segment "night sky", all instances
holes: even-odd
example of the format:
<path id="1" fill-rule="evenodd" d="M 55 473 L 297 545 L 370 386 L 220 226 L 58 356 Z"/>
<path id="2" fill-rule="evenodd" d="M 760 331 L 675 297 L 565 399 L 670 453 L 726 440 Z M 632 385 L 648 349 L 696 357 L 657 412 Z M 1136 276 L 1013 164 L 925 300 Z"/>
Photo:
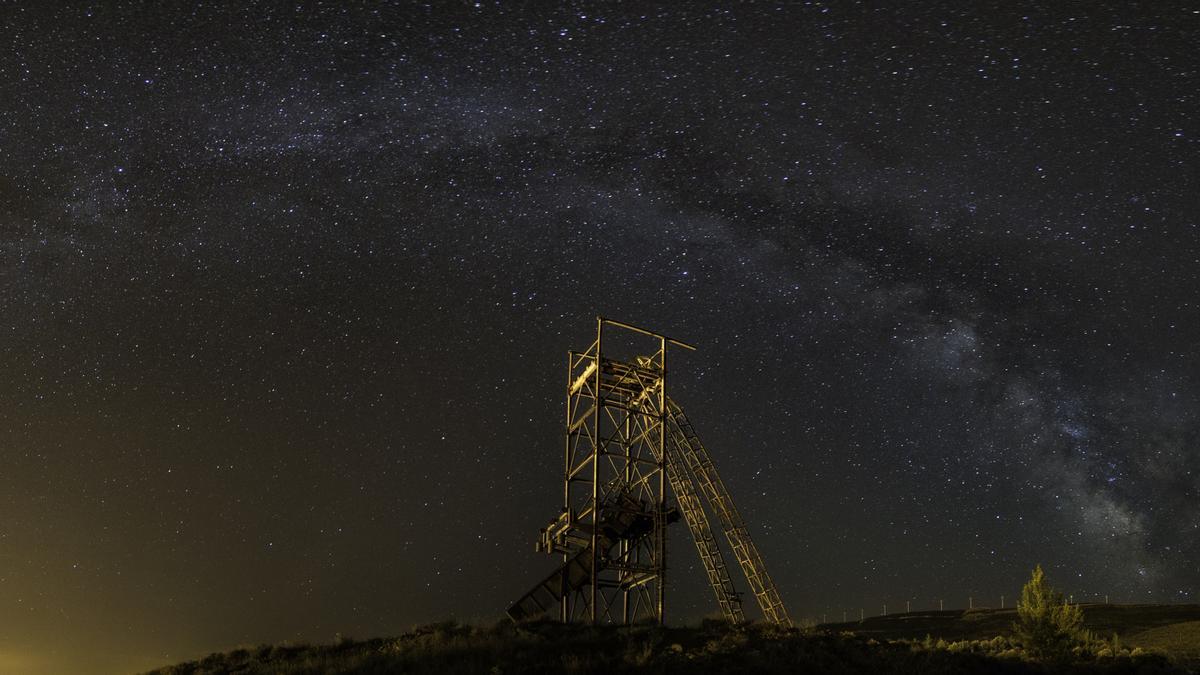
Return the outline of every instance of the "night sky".
<path id="1" fill-rule="evenodd" d="M 794 618 L 938 606 L 1010 604 L 1036 562 L 1075 600 L 1170 603 L 1200 600 L 1200 124 L 1200 10 L 1191 2 L 993 2 L 802 3 L 705 6 L 698 3 L 194 3 L 1 3 L 0 102 L 0 672 L 120 672 L 148 668 L 244 644 L 390 635 L 442 618 L 491 622 L 556 565 L 532 549 L 538 529 L 559 512 L 566 350 L 587 348 L 598 314 L 646 326 L 699 346 L 673 356 L 671 388 L 712 453 Z M 717 612 L 683 524 L 673 526 L 668 618 L 683 623 Z"/>

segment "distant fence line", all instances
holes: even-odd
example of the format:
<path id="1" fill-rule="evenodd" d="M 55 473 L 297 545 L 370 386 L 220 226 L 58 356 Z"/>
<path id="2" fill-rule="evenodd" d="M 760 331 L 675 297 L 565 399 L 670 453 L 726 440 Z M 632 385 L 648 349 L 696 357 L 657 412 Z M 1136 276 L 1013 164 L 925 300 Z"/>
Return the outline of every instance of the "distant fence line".
<path id="1" fill-rule="evenodd" d="M 936 598 L 928 601 L 928 606 L 922 607 L 923 602 L 912 599 L 904 599 L 904 613 L 935 611 L 956 611 L 977 609 L 975 602 L 976 596 L 967 594 L 965 606 L 956 607 L 952 606 L 947 610 L 945 598 Z M 885 601 L 876 606 L 882 609 L 878 614 L 866 614 L 867 606 L 858 606 L 858 622 L 863 622 L 868 618 L 889 615 L 889 603 Z M 1086 604 L 1095 603 L 1110 604 L 1110 594 L 1098 594 L 1081 595 L 1080 603 Z M 1011 596 L 1007 594 L 1000 594 L 997 609 L 1015 609 L 1016 603 L 1010 602 Z M 821 614 L 818 622 L 817 617 L 809 617 L 809 623 L 829 624 L 830 608 L 826 606 L 826 611 Z M 841 623 L 849 623 L 853 609 L 840 609 Z M 1066 599 L 1070 603 L 1076 603 L 1076 594 L 1069 594 Z M 978 609 L 992 609 L 993 607 L 981 604 Z M 838 609 L 833 611 L 836 619 Z M 914 603 L 917 607 L 914 611 Z"/>

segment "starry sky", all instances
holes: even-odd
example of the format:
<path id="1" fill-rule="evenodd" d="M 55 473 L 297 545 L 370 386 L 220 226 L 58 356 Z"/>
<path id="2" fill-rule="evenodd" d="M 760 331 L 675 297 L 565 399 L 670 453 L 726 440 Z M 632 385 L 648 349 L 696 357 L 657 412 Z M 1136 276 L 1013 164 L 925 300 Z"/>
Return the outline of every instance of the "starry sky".
<path id="1" fill-rule="evenodd" d="M 565 351 L 588 347 L 598 313 L 649 327 L 699 346 L 673 358 L 672 391 L 709 447 L 794 617 L 840 619 L 843 611 L 990 605 L 1014 596 L 1035 563 L 1076 600 L 1195 603 L 1200 593 L 1200 367 L 1195 358 L 1200 322 L 1200 56 L 1200 11 L 1193 2 L 927 2 L 767 4 L 450 2 L 0 3 L 0 455 L 0 672 L 131 672 L 246 644 L 390 635 L 445 617 L 489 622 L 555 566 L 532 548 L 537 530 L 559 511 Z M 682 525 L 672 535 L 671 621 L 691 621 L 717 611 Z"/>

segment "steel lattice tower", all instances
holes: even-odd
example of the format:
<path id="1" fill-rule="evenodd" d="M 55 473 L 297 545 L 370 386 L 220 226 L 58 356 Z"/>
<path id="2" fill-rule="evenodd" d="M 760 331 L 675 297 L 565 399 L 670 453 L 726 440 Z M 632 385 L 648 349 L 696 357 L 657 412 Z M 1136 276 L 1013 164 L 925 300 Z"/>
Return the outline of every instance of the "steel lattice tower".
<path id="1" fill-rule="evenodd" d="M 595 340 L 585 352 L 568 354 L 566 429 L 564 459 L 563 512 L 573 529 L 587 538 L 585 566 L 590 578 L 560 598 L 560 616 L 563 621 L 614 622 L 663 621 L 665 598 L 667 499 L 665 448 L 668 439 L 663 409 L 668 338 L 621 323 L 597 318 Z M 632 364 L 607 357 L 605 346 L 612 327 L 645 334 L 657 342 L 657 352 Z M 546 550 L 563 550 L 565 576 L 573 551 L 551 530 L 543 543 Z"/>
<path id="2" fill-rule="evenodd" d="M 790 620 L 745 525 L 708 454 L 680 407 L 667 396 L 667 354 L 670 346 L 693 350 L 693 346 L 629 324 L 597 317 L 595 340 L 585 352 L 568 352 L 562 512 L 540 534 L 537 550 L 562 555 L 562 566 L 511 607 L 507 613 L 514 621 L 554 613 L 564 622 L 610 623 L 663 622 L 665 614 L 666 524 L 684 517 L 723 615 L 730 621 L 744 621 L 741 602 L 701 501 L 701 496 L 717 519 L 767 621 L 790 626 Z M 649 355 L 623 360 L 611 357 L 613 329 L 650 339 L 656 349 Z M 677 507 L 668 503 L 668 487 L 675 497 Z"/>

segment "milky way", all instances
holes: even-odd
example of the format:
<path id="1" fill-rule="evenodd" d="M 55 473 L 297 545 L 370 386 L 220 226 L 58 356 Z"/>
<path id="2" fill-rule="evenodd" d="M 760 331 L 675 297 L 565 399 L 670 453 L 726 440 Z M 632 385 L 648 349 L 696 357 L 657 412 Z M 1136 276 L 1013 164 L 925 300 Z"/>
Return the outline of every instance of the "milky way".
<path id="1" fill-rule="evenodd" d="M 531 549 L 537 529 L 558 511 L 565 350 L 585 348 L 597 313 L 648 326 L 699 346 L 674 363 L 673 385 L 748 521 L 793 616 L 815 618 L 901 607 L 992 605 L 1013 597 L 1035 563 L 1078 601 L 1195 602 L 1200 589 L 1200 372 L 1198 115 L 1200 11 L 1185 3 L 1095 3 L 1073 10 L 1027 3 L 868 3 L 647 7 L 641 3 L 213 4 L 186 10 L 117 2 L 68 7 L 32 2 L 0 6 L 7 44 L 0 67 L 0 671 L 130 671 L 247 643 L 393 634 L 440 617 L 490 621 L 555 565 Z M 673 534 L 670 619 L 690 621 L 716 610 L 684 533 Z"/>

